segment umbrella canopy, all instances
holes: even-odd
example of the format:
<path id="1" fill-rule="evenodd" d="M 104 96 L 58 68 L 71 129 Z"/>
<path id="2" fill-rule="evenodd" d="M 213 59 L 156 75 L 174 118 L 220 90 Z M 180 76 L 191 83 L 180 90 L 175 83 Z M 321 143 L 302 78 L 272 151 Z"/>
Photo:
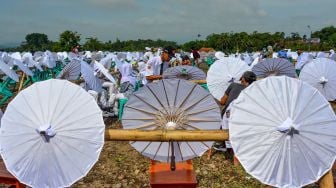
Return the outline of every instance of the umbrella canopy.
<path id="1" fill-rule="evenodd" d="M 84 90 L 78 86 L 67 81 L 51 79 L 47 81 L 38 82 L 19 93 L 9 104 L 1 121 L 1 155 L 9 172 L 13 174 L 19 181 L 33 187 L 68 187 L 75 182 L 86 175 L 98 159 L 100 153 L 104 142 L 104 132 L 105 128 L 101 111 L 92 97 Z"/>
<path id="2" fill-rule="evenodd" d="M 3 72 L 9 77 L 13 80 L 17 82 L 19 81 L 19 78 L 17 74 L 5 63 L 1 60 L 0 61 L 0 70 Z"/>
<path id="3" fill-rule="evenodd" d="M 281 58 L 268 58 L 261 61 L 261 62 L 253 66 L 252 71 L 256 74 L 258 78 L 264 78 L 270 76 L 279 76 L 283 75 L 291 77 L 296 77 L 295 69 L 293 64 L 288 61 L 287 59 Z"/>
<path id="4" fill-rule="evenodd" d="M 250 67 L 243 61 L 237 58 L 228 57 L 230 58 L 226 58 L 219 60 L 217 60 L 210 68 L 207 74 L 207 84 L 210 92 L 216 99 L 220 100 L 221 98 L 224 94 L 227 88 L 232 82 L 236 82 L 238 83 L 240 78 L 244 72 L 250 70 Z"/>
<path id="5" fill-rule="evenodd" d="M 330 170 L 335 160 L 336 152 L 336 116 L 327 100 L 314 88 L 307 84 L 299 80 L 283 76 L 279 77 L 272 76 L 254 83 L 242 91 L 238 98 L 233 102 L 231 110 L 231 116 L 229 120 L 230 140 L 236 155 L 247 172 L 264 183 L 277 187 L 300 187 L 315 182 L 329 170 Z"/>
<path id="6" fill-rule="evenodd" d="M 184 65 L 183 66 L 179 66 L 168 68 L 163 74 L 163 78 L 168 79 L 175 78 L 189 80 L 205 80 L 206 78 L 206 74 L 200 69 L 196 67 Z"/>
<path id="7" fill-rule="evenodd" d="M 83 61 L 80 62 L 81 66 L 81 73 L 86 83 L 89 87 L 90 89 L 95 91 L 99 93 L 102 91 L 102 83 L 95 75 L 94 69 L 87 63 Z"/>
<path id="8" fill-rule="evenodd" d="M 177 129 L 182 130 L 219 129 L 221 120 L 219 108 L 212 96 L 200 86 L 194 83 L 178 79 L 165 79 L 154 83 L 149 84 L 145 86 L 131 96 L 125 106 L 122 122 L 124 129 L 130 129 L 153 130 L 164 130 Z M 175 161 L 184 161 L 201 155 L 212 146 L 212 142 L 131 142 L 132 146 L 143 155 L 155 160 L 167 162 L 171 161 L 171 156 L 175 156 Z"/>
<path id="9" fill-rule="evenodd" d="M 109 80 L 113 83 L 116 83 L 115 79 L 113 77 L 104 66 L 104 65 L 101 64 L 97 62 L 94 62 L 94 68 L 96 72 L 100 72 L 101 73 Z"/>
<path id="10" fill-rule="evenodd" d="M 28 65 L 28 67 L 36 67 L 38 70 L 43 71 L 42 67 L 39 64 L 39 63 L 34 60 L 32 54 L 28 52 L 24 54 L 23 54 L 22 58 L 23 62 L 24 63 Z"/>
<path id="11" fill-rule="evenodd" d="M 336 61 L 336 53 L 333 53 L 329 58 L 335 61 Z"/>
<path id="12" fill-rule="evenodd" d="M 80 62 L 76 61 L 72 61 L 65 66 L 57 77 L 57 78 L 69 80 L 76 80 L 78 79 L 81 72 L 81 66 Z"/>
<path id="13" fill-rule="evenodd" d="M 336 99 L 336 62 L 330 59 L 326 58 L 318 58 L 313 60 L 313 62 L 308 64 L 304 66 L 300 74 L 300 79 L 306 82 L 317 89 L 325 96 L 328 101 L 332 101 Z"/>
<path id="14" fill-rule="evenodd" d="M 23 62 L 20 56 L 20 60 L 19 58 L 18 60 L 19 57 L 18 56 L 13 56 L 13 53 L 12 55 L 12 60 L 14 65 L 18 66 L 20 70 L 21 70 L 26 74 L 30 76 L 34 75 L 33 74 L 33 73 L 28 67 L 25 63 L 24 65 Z M 15 54 L 17 55 L 17 53 Z"/>

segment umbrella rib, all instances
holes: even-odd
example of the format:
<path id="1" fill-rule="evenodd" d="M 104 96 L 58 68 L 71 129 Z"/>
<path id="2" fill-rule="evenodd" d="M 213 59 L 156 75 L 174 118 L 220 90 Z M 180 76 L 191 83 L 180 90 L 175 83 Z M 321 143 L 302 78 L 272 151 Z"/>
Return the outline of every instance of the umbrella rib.
<path id="1" fill-rule="evenodd" d="M 153 143 L 151 140 L 149 143 L 148 141 L 148 145 L 147 143 L 146 147 L 139 153 L 143 154 L 143 153 L 149 146 L 149 145 Z"/>
<path id="2" fill-rule="evenodd" d="M 62 127 L 66 128 L 67 127 L 71 127 L 67 125 L 71 125 L 77 122 L 78 121 L 83 120 L 97 114 L 98 114 L 102 113 L 98 111 L 99 112 L 95 112 L 91 114 L 88 114 L 79 118 L 80 119 L 76 119 L 72 121 L 65 124 L 62 124 Z M 58 123 L 54 122 L 54 125 L 58 125 Z M 59 132 L 63 131 L 61 130 L 63 129 L 58 129 Z M 61 123 L 63 121 L 62 119 Z M 66 130 L 68 130 L 67 128 Z"/>
<path id="3" fill-rule="evenodd" d="M 158 149 L 157 149 L 153 158 L 155 160 L 157 154 L 161 147 L 162 143 L 161 141 L 160 144 L 158 147 Z"/>
<path id="4" fill-rule="evenodd" d="M 189 142 L 185 142 L 194 154 L 196 156 L 198 156 L 196 152 L 194 151 Z"/>
<path id="5" fill-rule="evenodd" d="M 326 103 L 314 109 L 314 111 L 312 111 L 307 115 L 306 113 L 304 117 L 303 115 L 304 118 L 302 119 L 306 119 L 306 117 L 308 117 L 316 113 L 317 112 L 318 112 L 325 108 L 329 106 L 331 104 Z"/>
<path id="6" fill-rule="evenodd" d="M 204 97 L 197 101 L 193 103 L 195 104 L 193 104 L 188 107 L 183 110 L 186 111 L 191 108 L 198 104 L 199 103 L 203 100 L 211 95 L 212 94 L 207 93 Z"/>
<path id="7" fill-rule="evenodd" d="M 39 88 L 40 87 L 35 87 L 36 94 L 38 101 L 37 99 L 38 103 L 39 108 L 38 106 L 39 109 L 44 122 L 46 122 L 44 118 L 45 118 L 45 116 L 41 102 L 39 99 L 40 99 Z M 48 102 L 49 104 L 49 99 Z"/>
<path id="8" fill-rule="evenodd" d="M 77 109 L 79 109 L 86 104 L 87 104 L 93 99 L 88 98 L 88 100 L 83 102 L 79 104 L 76 104 L 76 107 L 70 112 L 69 113 L 69 114 L 62 119 L 61 120 L 57 120 L 59 119 L 57 118 L 54 120 L 53 121 L 54 124 L 58 124 L 58 122 L 61 122 L 65 120 L 66 119 L 67 119 L 72 116 Z M 64 109 L 66 105 L 65 105 L 61 111 L 59 112 L 64 112 Z M 57 116 L 54 117 L 59 117 L 61 115 L 59 114 L 57 114 Z M 95 114 L 98 113 L 102 113 L 99 111 L 97 112 L 95 112 Z M 68 103 L 65 104 L 70 104 L 70 100 Z"/>
<path id="9" fill-rule="evenodd" d="M 164 106 L 158 98 L 154 93 L 148 85 L 147 87 L 151 93 L 152 93 L 155 98 L 159 103 L 163 109 L 164 109 L 167 114 L 168 112 Z"/>
<path id="10" fill-rule="evenodd" d="M 182 151 L 180 146 L 180 142 L 176 142 L 178 146 L 180 153 L 180 154 L 182 161 L 184 161 L 183 158 Z"/>
<path id="11" fill-rule="evenodd" d="M 210 107 L 212 108 L 208 108 L 204 110 L 191 113 L 186 114 L 189 115 L 193 115 L 198 114 L 204 112 L 205 112 L 219 108 L 217 107 Z"/>
<path id="12" fill-rule="evenodd" d="M 169 106 L 170 106 L 167 93 L 166 91 L 166 87 L 165 86 L 164 81 L 162 81 L 163 86 L 163 90 L 164 90 L 167 102 L 169 108 Z"/>
<path id="13" fill-rule="evenodd" d="M 321 153 L 316 153 L 316 150 L 309 149 L 310 147 L 307 146 L 306 141 L 303 141 L 302 138 L 301 139 L 298 135 L 297 139 L 299 139 L 304 146 L 305 144 L 305 148 L 310 150 L 310 152 L 308 152 L 305 153 L 309 154 L 311 152 L 312 153 L 313 153 L 318 156 Z M 321 145 L 317 142 L 313 142 L 313 140 L 312 140 L 308 137 L 306 137 L 302 135 L 301 135 L 302 137 L 307 138 L 307 140 L 318 145 L 318 146 L 322 146 L 319 148 L 323 149 L 322 148 L 332 153 L 334 153 L 334 151 L 330 150 L 327 148 L 326 148 L 322 145 Z M 324 160 L 320 160 L 320 158 L 317 158 L 317 161 L 318 159 L 321 163 L 325 164 L 325 161 Z M 316 160 L 316 158 L 313 159 Z"/>
<path id="14" fill-rule="evenodd" d="M 256 104 L 258 104 L 256 105 L 263 109 L 266 113 L 268 112 L 269 113 L 273 116 L 277 118 L 277 120 L 281 122 L 281 119 L 278 118 L 280 117 L 275 114 L 271 113 L 271 111 L 267 109 L 256 100 L 252 97 L 250 96 L 248 92 L 243 93 L 246 95 L 244 96 L 246 96 Z"/>
<path id="15" fill-rule="evenodd" d="M 178 81 L 177 87 L 175 91 L 176 91 L 174 98 L 174 108 L 176 105 L 176 100 L 178 92 L 179 91 L 180 79 Z"/>
<path id="16" fill-rule="evenodd" d="M 58 108 L 60 101 L 61 96 L 64 92 L 65 86 L 65 84 L 63 84 L 61 92 L 58 94 L 58 96 L 56 104 L 52 111 L 52 115 L 54 114 L 56 109 Z M 53 116 L 52 117 L 53 120 Z"/>
<path id="17" fill-rule="evenodd" d="M 147 128 L 153 126 L 157 125 L 156 124 L 155 122 L 150 122 L 152 123 L 148 123 L 135 128 L 136 129 L 140 129 Z"/>
<path id="18" fill-rule="evenodd" d="M 40 121 L 37 123 L 41 123 L 40 119 L 39 118 L 39 117 L 31 107 L 27 101 L 27 100 L 23 92 L 22 95 L 21 95 L 24 100 L 26 104 L 34 115 L 37 121 L 38 120 Z M 33 122 L 36 123 L 38 122 Z"/>
<path id="19" fill-rule="evenodd" d="M 319 126 L 328 124 L 329 123 L 333 123 L 336 121 L 334 120 L 324 120 L 326 121 L 321 121 L 315 122 L 309 121 L 309 123 L 305 124 L 301 124 L 301 126 L 308 127 L 312 126 L 316 126 L 317 123 Z"/>
<path id="20" fill-rule="evenodd" d="M 194 84 L 193 87 L 186 96 L 182 102 L 178 107 L 179 110 L 184 104 L 186 100 L 190 95 L 196 87 L 198 85 Z"/>
<path id="21" fill-rule="evenodd" d="M 299 111 L 298 112 L 294 118 L 293 117 L 294 121 L 299 117 L 300 117 L 301 114 L 306 111 L 307 107 L 309 103 L 310 102 L 306 102 L 305 106 L 300 109 L 304 109 Z M 313 94 L 312 94 L 308 100 L 305 101 L 311 101 L 313 98 L 318 92 L 316 89 Z"/>
<path id="22" fill-rule="evenodd" d="M 301 153 L 305 160 L 305 161 L 309 161 L 309 160 L 305 154 L 309 155 L 309 158 L 312 159 L 311 154 L 310 156 L 310 152 L 303 151 L 301 147 L 297 147 Z M 309 162 L 306 162 L 307 165 L 311 173 L 314 174 L 314 171 L 312 167 Z M 302 140 L 301 139 L 297 139 L 300 140 L 302 143 Z"/>
<path id="23" fill-rule="evenodd" d="M 76 163 L 71 159 L 73 158 L 68 157 L 67 153 L 64 152 L 58 144 L 57 145 L 55 141 L 55 144 L 54 144 L 57 149 L 58 147 L 58 149 L 63 155 L 64 156 L 70 161 L 71 161 L 71 162 L 77 169 L 81 174 L 86 174 L 81 170 L 82 169 L 78 167 Z M 60 139 L 58 139 L 59 141 L 64 143 L 64 144 L 69 146 L 75 150 L 78 151 L 77 148 L 73 147 L 70 145 L 64 142 Z M 83 153 L 79 151 L 79 152 L 83 154 Z M 84 156 L 86 156 L 85 154 Z M 89 158 L 91 158 L 90 156 Z"/>
<path id="24" fill-rule="evenodd" d="M 28 160 L 28 164 L 24 167 L 26 167 L 26 169 L 31 169 L 31 165 L 33 164 L 33 160 Z M 30 170 L 26 170 L 22 172 L 24 173 L 22 177 L 25 177 L 26 175 L 29 171 Z M 40 146 L 41 148 L 42 143 L 40 142 L 36 142 L 38 143 L 38 145 L 37 149 L 35 150 L 39 150 Z M 34 149 L 34 145 L 35 147 L 37 144 L 36 145 L 34 144 L 32 147 L 31 149 L 30 147 L 30 151 L 35 151 L 32 149 Z"/>
<path id="25" fill-rule="evenodd" d="M 190 119 L 192 118 L 188 119 L 188 121 L 197 122 L 221 122 L 221 120 L 217 120 L 207 119 Z"/>
<path id="26" fill-rule="evenodd" d="M 136 108 L 129 106 L 126 105 L 125 108 L 129 108 L 135 110 L 149 114 L 155 115 L 159 115 L 156 113 L 151 112 Z"/>
<path id="27" fill-rule="evenodd" d="M 151 107 L 155 110 L 159 111 L 159 109 L 150 104 L 144 100 L 137 96 L 137 94 L 134 94 L 132 95 L 136 97 L 143 102 Z M 127 105 L 124 106 L 127 107 Z"/>

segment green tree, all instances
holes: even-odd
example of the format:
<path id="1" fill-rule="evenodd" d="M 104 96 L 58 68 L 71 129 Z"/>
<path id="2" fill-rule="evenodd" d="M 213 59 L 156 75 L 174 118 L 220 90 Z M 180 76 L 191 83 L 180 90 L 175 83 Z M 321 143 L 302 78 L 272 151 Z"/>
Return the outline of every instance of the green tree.
<path id="1" fill-rule="evenodd" d="M 95 51 L 102 50 L 104 45 L 103 43 L 96 38 L 87 38 L 87 41 L 84 43 L 83 48 L 85 50 L 91 51 Z"/>
<path id="2" fill-rule="evenodd" d="M 59 42 L 62 51 L 71 51 L 74 46 L 79 45 L 80 39 L 81 41 L 80 34 L 75 31 L 75 32 L 67 30 L 68 31 L 65 31 L 60 34 Z"/>
<path id="3" fill-rule="evenodd" d="M 24 42 L 22 46 L 25 50 L 32 51 L 40 51 L 48 49 L 50 46 L 49 47 L 50 42 L 47 35 L 42 33 L 30 33 L 32 34 L 27 34 L 25 38 L 26 41 Z"/>

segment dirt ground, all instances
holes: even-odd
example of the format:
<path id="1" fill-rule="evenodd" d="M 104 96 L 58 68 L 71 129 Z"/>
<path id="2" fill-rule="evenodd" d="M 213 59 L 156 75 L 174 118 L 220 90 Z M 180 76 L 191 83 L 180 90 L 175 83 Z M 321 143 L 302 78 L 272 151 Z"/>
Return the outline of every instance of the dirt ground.
<path id="1" fill-rule="evenodd" d="M 77 188 L 98 187 L 113 188 L 130 187 L 128 188 L 143 187 L 149 187 L 149 175 L 148 171 L 150 163 L 149 159 L 141 155 L 126 142 L 110 142 L 105 143 L 104 147 L 99 160 L 87 176 L 79 181 L 71 187 Z M 251 188 L 266 187 L 257 180 L 247 174 L 241 166 L 233 166 L 232 157 L 230 154 L 222 152 L 215 152 L 210 160 L 205 153 L 202 157 L 196 158 L 192 160 L 198 184 L 198 187 L 204 188 L 208 187 L 221 188 L 225 187 L 232 188 Z M 117 120 L 107 122 L 108 128 L 120 128 L 121 125 Z M 318 187 L 317 184 L 308 187 Z"/>
<path id="2" fill-rule="evenodd" d="M 96 187 L 115 188 L 127 187 L 131 188 L 142 187 L 149 187 L 149 175 L 148 171 L 150 163 L 149 159 L 141 155 L 126 142 L 106 142 L 105 144 L 99 160 L 91 170 L 86 177 L 77 182 L 77 183 L 71 187 L 78 188 Z M 209 160 L 206 155 L 196 158 L 192 160 L 198 184 L 198 187 L 203 188 L 211 187 L 226 188 L 251 188 L 266 187 L 257 180 L 247 174 L 241 166 L 233 166 L 232 158 L 229 154 L 221 152 L 215 152 Z M 115 119 L 106 122 L 107 128 L 121 128 L 121 124 Z M 332 103 L 332 107 L 336 112 L 336 103 Z M 307 187 L 319 187 L 318 184 L 314 184 Z M 334 176 L 336 171 L 334 171 Z"/>

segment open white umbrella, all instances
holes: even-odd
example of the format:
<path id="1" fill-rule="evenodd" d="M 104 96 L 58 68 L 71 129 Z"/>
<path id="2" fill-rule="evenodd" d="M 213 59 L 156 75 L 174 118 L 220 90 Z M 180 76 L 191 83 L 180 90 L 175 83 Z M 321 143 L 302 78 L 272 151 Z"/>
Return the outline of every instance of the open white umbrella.
<path id="1" fill-rule="evenodd" d="M 200 69 L 196 67 L 184 65 L 180 66 L 178 66 L 169 68 L 162 74 L 163 78 L 168 79 L 175 78 L 189 80 L 202 80 L 206 79 L 206 74 Z"/>
<path id="2" fill-rule="evenodd" d="M 81 63 L 77 61 L 73 61 L 65 65 L 65 66 L 57 77 L 57 78 L 69 80 L 76 80 L 78 79 L 81 72 Z"/>
<path id="3" fill-rule="evenodd" d="M 230 57 L 228 58 L 224 58 L 220 60 L 217 60 L 210 68 L 207 74 L 207 84 L 210 92 L 216 99 L 220 100 L 221 98 L 224 94 L 227 88 L 232 82 L 236 82 L 238 83 L 240 78 L 244 72 L 250 70 L 250 67 L 243 61 L 237 58 L 234 58 Z"/>
<path id="4" fill-rule="evenodd" d="M 36 67 L 38 70 L 43 71 L 42 67 L 40 66 L 38 62 L 34 60 L 32 54 L 30 52 L 26 52 L 28 53 L 23 54 L 22 58 L 23 62 L 24 63 L 28 65 L 28 67 Z"/>
<path id="5" fill-rule="evenodd" d="M 84 77 L 85 82 L 89 87 L 90 89 L 95 91 L 99 93 L 102 91 L 102 83 L 98 77 L 97 78 L 93 68 L 87 63 L 83 61 L 80 62 L 81 66 L 81 72 L 83 79 Z"/>
<path id="6" fill-rule="evenodd" d="M 288 59 L 280 58 L 267 58 L 258 63 L 252 67 L 252 71 L 256 74 L 258 78 L 264 78 L 270 76 L 278 76 L 285 75 L 291 77 L 296 77 L 296 73 L 295 70 L 294 65 L 287 60 Z"/>
<path id="7" fill-rule="evenodd" d="M 18 76 L 6 63 L 1 60 L 0 61 L 0 70 L 3 72 L 9 77 L 13 80 L 17 82 L 19 81 L 19 77 Z"/>
<path id="8" fill-rule="evenodd" d="M 1 134 L 0 138 L 1 148 L 1 155 L 5 163 L 7 170 L 16 177 L 19 181 L 32 187 L 39 187 L 43 188 L 52 187 L 68 187 L 78 180 L 86 175 L 98 159 L 104 142 L 104 132 L 105 128 L 101 111 L 92 97 L 84 90 L 76 85 L 64 80 L 59 80 L 52 79 L 36 83 L 19 93 L 9 104 L 1 121 Z"/>
<path id="9" fill-rule="evenodd" d="M 316 58 L 318 59 L 314 59 L 312 63 L 310 63 L 303 67 L 300 74 L 300 79 L 306 82 L 317 89 L 325 96 L 328 101 L 332 101 L 336 99 L 336 62 L 330 59 L 326 58 Z"/>
<path id="10" fill-rule="evenodd" d="M 94 62 L 94 68 L 96 72 L 100 72 L 101 73 L 109 80 L 113 83 L 117 83 L 116 82 L 114 78 L 108 71 L 104 66 L 104 65 L 101 64 L 97 62 Z"/>
<path id="11" fill-rule="evenodd" d="M 128 129 L 153 130 L 168 130 L 173 129 L 184 130 L 219 129 L 221 120 L 219 107 L 211 95 L 200 86 L 194 83 L 178 79 L 165 79 L 154 83 L 149 84 L 145 86 L 131 96 L 125 106 L 122 122 L 123 128 Z M 211 147 L 213 142 L 131 142 L 132 146 L 143 155 L 155 160 L 167 162 L 173 161 L 170 157 L 175 156 L 175 161 L 184 161 L 201 155 Z"/>
<path id="12" fill-rule="evenodd" d="M 273 76 L 256 82 L 251 85 L 242 91 L 238 98 L 233 103 L 231 109 L 231 116 L 229 120 L 230 140 L 236 155 L 247 172 L 262 182 L 277 187 L 301 187 L 314 182 L 321 178 L 326 172 L 330 170 L 335 160 L 336 154 L 336 116 L 327 100 L 317 90 L 306 83 L 296 79 L 283 76 L 277 77 Z"/>
<path id="13" fill-rule="evenodd" d="M 33 73 L 28 67 L 25 63 L 24 65 L 21 59 L 17 59 L 13 58 L 12 60 L 14 65 L 17 65 L 19 68 L 21 70 L 26 74 L 30 76 L 34 75 L 33 74 Z"/>

